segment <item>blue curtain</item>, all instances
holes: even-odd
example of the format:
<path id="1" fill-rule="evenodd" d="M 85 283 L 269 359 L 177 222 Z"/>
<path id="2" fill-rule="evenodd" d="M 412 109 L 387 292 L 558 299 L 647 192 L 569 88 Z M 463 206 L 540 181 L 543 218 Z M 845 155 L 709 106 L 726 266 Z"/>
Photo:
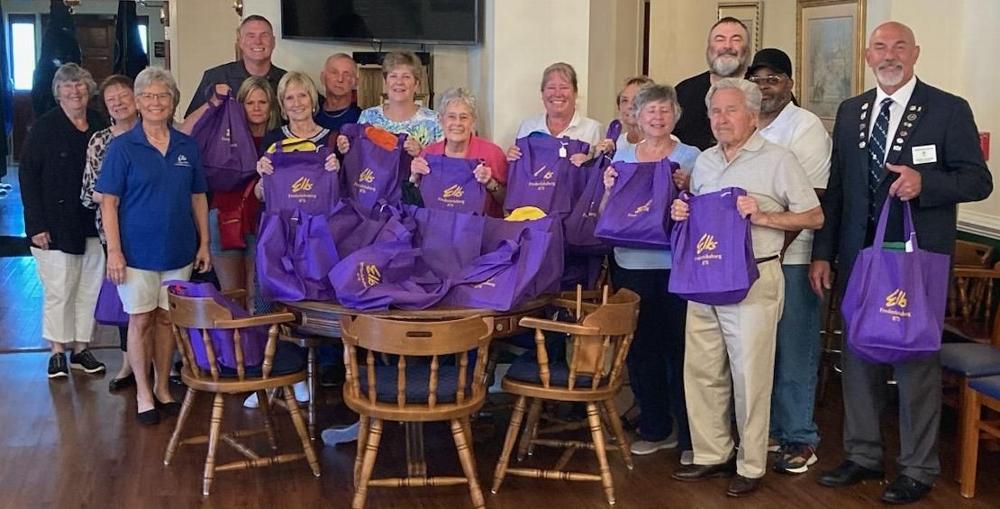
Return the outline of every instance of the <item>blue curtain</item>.
<path id="1" fill-rule="evenodd" d="M 39 117 L 46 112 L 57 106 L 52 91 L 52 80 L 57 69 L 64 64 L 72 62 L 78 64 L 82 62 L 81 51 L 76 37 L 75 26 L 71 15 L 68 9 L 61 0 L 50 0 L 50 16 L 48 25 L 43 35 L 40 56 L 33 75 L 32 104 L 35 118 Z"/>
<path id="2" fill-rule="evenodd" d="M 134 0 L 120 0 L 116 19 L 114 57 L 114 64 L 113 71 L 118 74 L 126 75 L 134 80 L 138 73 L 150 64 L 148 56 L 142 47 L 136 11 L 136 5 Z"/>

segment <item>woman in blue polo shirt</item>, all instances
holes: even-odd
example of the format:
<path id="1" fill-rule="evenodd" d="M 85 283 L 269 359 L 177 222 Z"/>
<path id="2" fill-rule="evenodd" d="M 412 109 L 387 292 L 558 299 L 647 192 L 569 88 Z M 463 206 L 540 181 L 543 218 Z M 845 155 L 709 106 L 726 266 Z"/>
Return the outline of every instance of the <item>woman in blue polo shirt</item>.
<path id="1" fill-rule="evenodd" d="M 173 279 L 188 280 L 193 268 L 206 273 L 210 268 L 206 190 L 207 186 L 196 142 L 171 126 L 179 95 L 175 80 L 166 70 L 150 67 L 136 77 L 134 88 L 141 120 L 134 128 L 115 139 L 109 146 L 96 187 L 104 196 L 101 206 L 107 242 L 107 275 L 117 285 L 124 309 L 130 316 L 127 345 L 129 361 L 136 376 L 138 419 L 141 424 L 159 423 L 158 407 L 171 414 L 179 412 L 180 405 L 170 395 L 168 380 L 174 345 L 169 329 L 167 292 L 162 282 Z M 152 357 L 156 382 L 151 386 L 147 370 Z"/>

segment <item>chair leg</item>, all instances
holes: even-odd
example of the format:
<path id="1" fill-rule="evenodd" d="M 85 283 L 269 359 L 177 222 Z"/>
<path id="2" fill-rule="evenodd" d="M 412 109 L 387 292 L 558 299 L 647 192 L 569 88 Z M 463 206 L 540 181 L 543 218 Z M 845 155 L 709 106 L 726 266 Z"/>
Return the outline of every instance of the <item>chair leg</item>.
<path id="1" fill-rule="evenodd" d="M 494 495 L 497 493 L 504 479 L 517 434 L 521 423 L 524 417 L 527 396 L 519 396 L 512 411 L 511 418 L 505 437 L 504 445 L 496 466 L 493 485 L 491 491 Z"/>
<path id="2" fill-rule="evenodd" d="M 587 417 L 599 464 L 601 480 L 609 505 L 614 505 L 615 501 L 613 483 L 606 455 L 606 450 L 604 436 L 596 404 L 592 402 L 587 402 Z"/>
<path id="3" fill-rule="evenodd" d="M 358 438 L 356 444 L 356 455 L 354 467 L 354 478 L 355 489 L 357 487 L 360 476 L 362 461 L 369 433 L 369 418 L 365 415 L 360 415 L 359 418 Z"/>
<path id="4" fill-rule="evenodd" d="M 308 435 L 311 440 L 315 440 L 316 436 L 315 430 L 316 414 L 316 347 L 310 346 L 307 350 L 307 383 L 309 395 L 308 410 Z"/>
<path id="5" fill-rule="evenodd" d="M 617 409 L 613 399 L 608 399 L 603 402 L 604 407 L 618 446 L 624 462 L 629 470 L 633 470 L 634 466 L 631 456 L 630 445 L 621 423 Z"/>
<path id="6" fill-rule="evenodd" d="M 468 432 L 463 421 L 467 422 L 467 417 L 460 419 L 452 419 L 451 424 L 452 432 L 458 455 L 460 462 L 468 482 L 470 493 L 474 507 L 477 509 L 485 509 L 485 503 L 481 488 L 477 478 L 475 464 L 474 455 L 471 449 L 471 436 Z"/>
<path id="7" fill-rule="evenodd" d="M 196 393 L 194 389 L 188 388 L 175 428 L 167 447 L 164 458 L 164 465 L 168 467 L 179 443 L 183 428 L 190 413 Z"/>
<path id="8" fill-rule="evenodd" d="M 295 398 L 293 387 L 289 385 L 284 387 L 283 393 L 285 401 L 295 428 L 300 438 L 305 456 L 314 476 L 320 477 L 320 466 L 316 454 L 309 437 L 306 424 L 303 419 Z"/>
<path id="9" fill-rule="evenodd" d="M 204 471 L 203 488 L 203 495 L 208 497 L 214 477 L 215 465 L 215 455 L 220 435 L 221 423 L 223 415 L 223 395 L 217 392 L 214 397 L 210 425 L 208 449 Z"/>
<path id="10" fill-rule="evenodd" d="M 461 420 L 462 427 L 466 437 L 466 439 L 469 449 L 475 458 L 475 449 L 474 442 L 472 434 L 471 421 L 469 416 L 464 416 Z"/>
<path id="11" fill-rule="evenodd" d="M 960 492 L 963 497 L 968 498 L 974 497 L 977 471 L 979 439 L 979 424 L 981 415 L 980 396 L 979 392 L 967 387 L 964 391 L 961 420 L 961 460 L 959 467 L 961 478 L 961 485 Z"/>
<path id="12" fill-rule="evenodd" d="M 272 450 L 277 450 L 277 442 L 274 425 L 273 426 L 272 409 L 267 395 L 267 391 L 262 389 L 257 391 L 256 392 L 260 409 L 263 413 L 263 419 L 270 446 Z"/>
<path id="13" fill-rule="evenodd" d="M 368 433 L 368 438 L 365 445 L 364 456 L 361 468 L 360 478 L 356 479 L 356 483 L 355 492 L 352 503 L 352 509 L 363 509 L 367 496 L 368 484 L 371 477 L 379 446 L 382 430 L 382 419 L 371 419 L 370 429 Z"/>
<path id="14" fill-rule="evenodd" d="M 517 460 L 523 462 L 524 456 L 533 454 L 533 441 L 537 436 L 538 422 L 540 418 L 542 407 L 542 400 L 538 398 L 534 398 L 529 409 L 526 425 L 522 432 L 518 449 Z"/>

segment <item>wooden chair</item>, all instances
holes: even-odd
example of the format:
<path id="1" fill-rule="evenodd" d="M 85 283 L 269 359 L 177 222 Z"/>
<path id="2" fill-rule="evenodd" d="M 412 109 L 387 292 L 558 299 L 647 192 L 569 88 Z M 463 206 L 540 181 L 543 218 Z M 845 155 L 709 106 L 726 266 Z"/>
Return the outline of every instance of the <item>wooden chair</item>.
<path id="1" fill-rule="evenodd" d="M 957 240 L 953 260 L 952 283 L 949 288 L 949 296 L 946 321 L 946 330 L 965 339 L 985 343 L 990 342 L 992 326 L 995 309 L 993 299 L 994 281 L 1000 278 L 1000 263 L 991 266 L 990 261 L 993 254 L 993 248 L 983 244 Z"/>
<path id="2" fill-rule="evenodd" d="M 354 470 L 355 488 L 352 509 L 364 508 L 369 487 L 438 486 L 468 484 L 473 504 L 477 509 L 486 507 L 476 473 L 469 417 L 482 406 L 486 395 L 485 377 L 489 343 L 493 327 L 492 319 L 475 316 L 457 320 L 431 322 L 397 321 L 360 315 L 355 318 L 342 318 L 346 379 L 343 392 L 345 403 L 360 416 L 357 452 Z M 414 423 L 448 420 L 465 477 L 427 477 L 425 471 L 410 469 L 408 477 L 371 479 L 379 447 L 384 420 Z"/>
<path id="3" fill-rule="evenodd" d="M 184 365 L 180 374 L 188 389 L 175 428 L 166 450 L 164 464 L 169 465 L 178 445 L 208 443 L 208 449 L 204 470 L 203 495 L 209 495 L 215 472 L 265 466 L 293 461 L 305 458 L 314 475 L 320 477 L 319 463 L 310 442 L 306 427 L 295 400 L 292 385 L 305 379 L 304 359 L 298 352 L 278 343 L 278 325 L 295 320 L 291 313 L 277 313 L 234 319 L 231 311 L 209 297 L 187 297 L 169 293 L 171 327 Z M 302 446 L 302 452 L 261 456 L 236 439 L 266 432 L 272 450 L 278 449 L 266 393 L 268 389 L 283 388 L 284 398 Z M 241 394 L 256 391 L 264 414 L 265 430 L 237 430 L 222 434 L 223 396 L 227 394 Z M 209 434 L 181 439 L 181 434 L 192 409 L 198 391 L 214 393 Z M 247 366 L 239 329 L 258 326 L 269 326 L 263 362 L 260 366 Z M 221 367 L 217 361 L 218 356 L 210 337 L 210 330 L 231 330 L 237 365 L 235 370 Z M 216 449 L 221 440 L 245 456 L 244 460 L 216 466 Z M 200 331 L 209 369 L 198 367 L 189 332 L 192 328 Z"/>
<path id="4" fill-rule="evenodd" d="M 972 378 L 967 389 L 964 393 L 961 418 L 961 451 L 959 467 L 961 486 L 960 491 L 962 496 L 968 498 L 974 497 L 975 493 L 979 447 L 981 433 L 995 439 L 1000 439 L 1000 418 L 983 419 L 983 411 L 992 412 L 995 417 L 1000 410 L 1000 375 Z"/>
<path id="5" fill-rule="evenodd" d="M 580 300 L 556 299 L 553 304 L 579 311 L 576 316 L 584 316 L 578 324 L 534 318 L 523 318 L 520 325 L 535 329 L 536 351 L 520 358 L 513 364 L 502 381 L 503 390 L 518 396 L 507 432 L 502 452 L 496 467 L 492 492 L 498 491 L 506 474 L 535 478 L 601 482 L 609 504 L 615 504 L 614 489 L 606 454 L 608 448 L 618 449 L 627 467 L 632 468 L 629 446 L 612 399 L 621 388 L 625 361 L 637 322 L 639 296 L 628 289 L 621 289 L 602 304 L 585 303 Z M 511 454 L 529 399 L 533 399 L 530 420 L 537 418 L 541 400 L 585 403 L 592 442 L 568 441 L 535 438 L 535 424 L 529 424 L 521 438 L 523 447 L 533 445 L 568 448 L 552 470 L 508 467 Z M 600 466 L 600 474 L 563 471 L 577 448 L 594 449 Z M 568 360 L 550 358 L 545 342 L 544 331 L 570 334 L 572 348 L 567 354 Z M 611 427 L 618 445 L 611 447 L 606 445 L 601 416 L 602 412 Z"/>

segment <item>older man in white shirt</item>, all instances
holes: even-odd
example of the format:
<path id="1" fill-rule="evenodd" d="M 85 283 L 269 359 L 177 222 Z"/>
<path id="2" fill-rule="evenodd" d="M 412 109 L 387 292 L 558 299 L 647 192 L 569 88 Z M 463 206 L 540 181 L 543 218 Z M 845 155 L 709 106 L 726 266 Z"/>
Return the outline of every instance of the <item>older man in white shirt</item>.
<path id="1" fill-rule="evenodd" d="M 770 450 L 777 451 L 779 456 L 773 467 L 775 471 L 790 474 L 802 474 L 817 461 L 816 450 L 819 440 L 818 429 L 813 418 L 818 367 L 820 353 L 821 301 L 811 289 L 808 278 L 813 234 L 811 230 L 786 233 L 786 246 L 782 259 L 782 270 L 785 282 L 785 297 L 782 317 L 778 325 L 774 380 L 771 403 Z M 765 48 L 756 53 L 747 73 L 748 79 L 758 85 L 762 96 L 758 127 L 761 136 L 793 153 L 818 196 L 822 196 L 829 178 L 832 142 L 821 120 L 814 114 L 797 106 L 793 100 L 792 64 L 788 55 L 779 49 Z"/>

